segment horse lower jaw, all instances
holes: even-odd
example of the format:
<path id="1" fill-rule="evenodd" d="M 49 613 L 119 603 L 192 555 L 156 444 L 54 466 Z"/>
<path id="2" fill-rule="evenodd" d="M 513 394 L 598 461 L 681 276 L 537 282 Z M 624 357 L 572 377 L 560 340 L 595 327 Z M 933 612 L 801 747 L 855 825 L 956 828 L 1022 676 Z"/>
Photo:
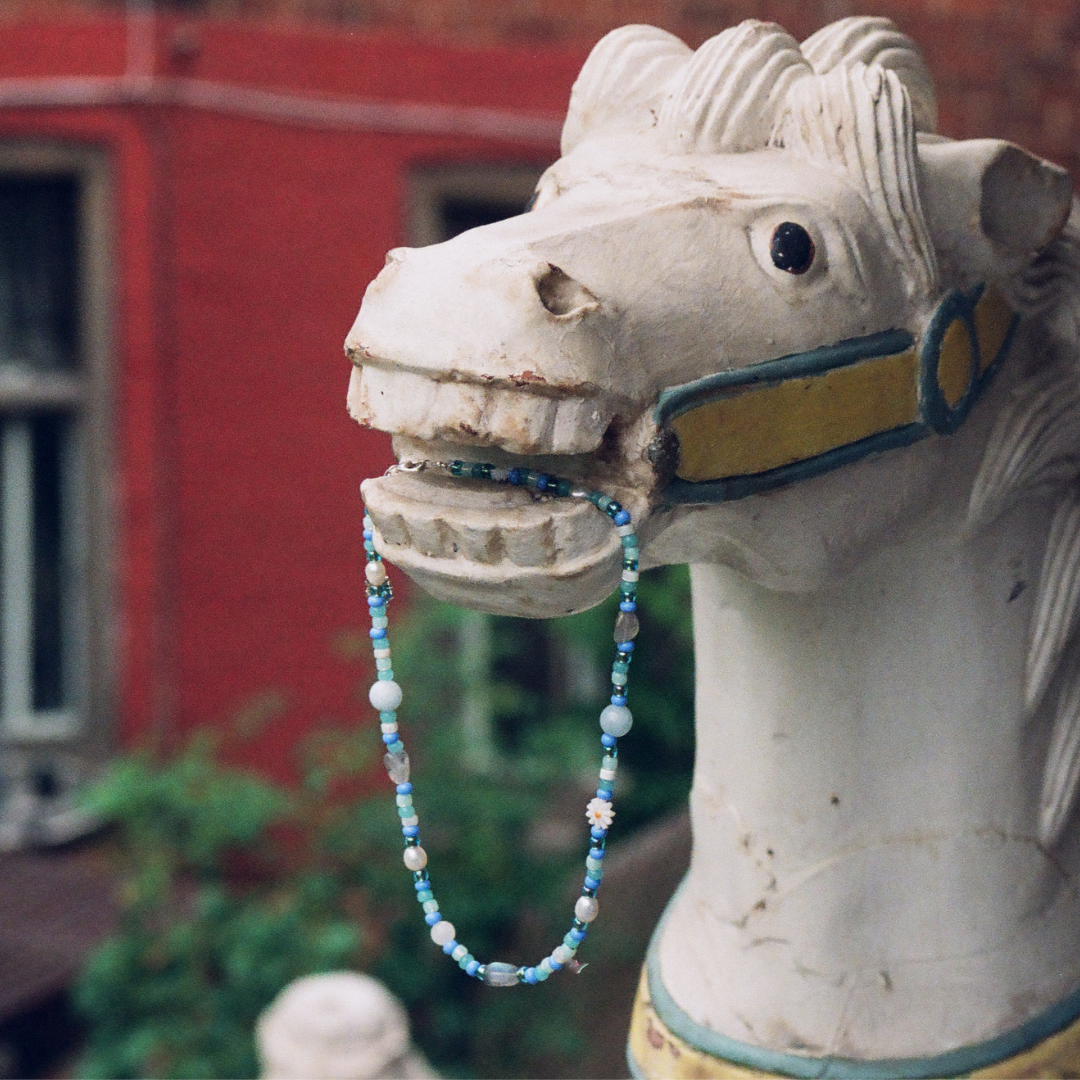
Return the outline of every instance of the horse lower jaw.
<path id="1" fill-rule="evenodd" d="M 621 569 L 621 542 L 608 521 L 586 502 L 542 496 L 518 488 L 461 480 L 426 472 L 418 474 L 393 473 L 364 483 L 362 493 L 376 530 L 375 544 L 380 553 L 438 599 L 499 614 L 541 618 L 556 617 L 587 609 L 604 599 L 618 585 Z"/>

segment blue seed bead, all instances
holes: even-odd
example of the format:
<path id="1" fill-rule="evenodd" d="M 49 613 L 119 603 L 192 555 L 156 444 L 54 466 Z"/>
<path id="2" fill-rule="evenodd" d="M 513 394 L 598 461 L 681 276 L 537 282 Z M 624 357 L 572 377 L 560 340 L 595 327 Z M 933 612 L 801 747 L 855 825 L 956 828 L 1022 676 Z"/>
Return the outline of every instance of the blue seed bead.
<path id="1" fill-rule="evenodd" d="M 515 467 L 510 470 L 507 479 L 510 484 L 515 485 L 520 485 L 522 481 L 521 478 L 522 470 Z"/>
<path id="2" fill-rule="evenodd" d="M 634 644 L 631 640 L 627 642 L 623 642 L 616 645 L 617 651 L 627 653 L 633 652 L 634 648 Z"/>
<path id="3" fill-rule="evenodd" d="M 595 826 L 590 829 L 590 834 L 593 839 L 599 840 L 605 838 L 608 830 Z"/>
<path id="4" fill-rule="evenodd" d="M 608 801 L 611 801 L 613 789 L 609 784 L 601 783 L 597 789 L 596 796 L 601 799 Z"/>
<path id="5" fill-rule="evenodd" d="M 617 706 L 626 706 L 627 702 L 627 697 L 623 694 L 613 694 L 610 698 L 611 704 Z"/>
<path id="6" fill-rule="evenodd" d="M 373 530 L 365 528 L 362 533 L 363 539 L 366 540 L 373 540 Z"/>
<path id="7" fill-rule="evenodd" d="M 430 887 L 430 880 L 426 875 L 426 871 L 416 872 L 421 875 L 414 880 L 414 887 L 417 891 L 421 891 Z"/>
<path id="8" fill-rule="evenodd" d="M 594 890 L 598 889 L 600 885 L 600 879 L 592 876 L 586 876 L 584 880 L 584 888 Z"/>
<path id="9" fill-rule="evenodd" d="M 549 477 L 545 474 L 541 474 L 537 477 L 536 486 L 539 491 L 546 491 L 549 486 Z"/>
<path id="10" fill-rule="evenodd" d="M 537 974 L 537 969 L 533 967 L 527 967 L 524 971 L 522 977 L 523 981 L 527 983 L 534 984 L 538 981 Z"/>
<path id="11" fill-rule="evenodd" d="M 610 749 L 616 747 L 617 740 L 615 736 L 606 733 L 601 736 L 601 742 L 604 747 Z"/>
<path id="12" fill-rule="evenodd" d="M 398 741 L 398 733 L 383 733 L 381 737 L 383 742 L 388 745 L 394 742 Z"/>
<path id="13" fill-rule="evenodd" d="M 378 595 L 374 595 L 367 598 L 367 603 L 370 608 L 377 608 L 385 606 L 385 597 Z"/>
<path id="14" fill-rule="evenodd" d="M 403 826 L 401 831 L 404 836 L 412 838 L 419 836 L 419 827 L 415 825 L 408 826 Z"/>
<path id="15" fill-rule="evenodd" d="M 620 602 L 619 607 L 620 611 L 632 612 L 636 610 L 636 603 L 631 600 L 624 600 Z"/>
<path id="16" fill-rule="evenodd" d="M 625 510 L 620 510 L 613 518 L 613 523 L 617 526 L 621 526 L 629 523 L 631 519 L 631 515 Z"/>
<path id="17" fill-rule="evenodd" d="M 452 953 L 458 944 L 453 938 L 442 946 L 442 951 L 448 955 Z"/>
<path id="18" fill-rule="evenodd" d="M 436 910 L 428 913 L 425 916 L 425 921 L 429 926 L 433 926 L 442 919 L 442 915 Z"/>
<path id="19" fill-rule="evenodd" d="M 548 956 L 543 963 L 549 964 L 552 970 L 555 971 L 560 970 L 564 965 L 553 957 L 555 956 Z"/>
<path id="20" fill-rule="evenodd" d="M 604 848 L 598 847 L 592 847 L 589 852 L 589 857 L 598 860 L 602 860 L 605 856 L 606 852 Z"/>
<path id="21" fill-rule="evenodd" d="M 387 636 L 387 632 L 385 628 L 381 627 L 373 627 L 369 632 L 369 637 L 373 639 L 385 639 Z"/>
<path id="22" fill-rule="evenodd" d="M 413 790 L 413 785 L 409 782 L 396 785 L 396 793 L 402 795 L 412 794 Z"/>
<path id="23" fill-rule="evenodd" d="M 578 928 L 573 928 L 568 933 L 566 937 L 571 939 L 574 944 L 578 944 L 586 938 L 586 931 Z"/>
<path id="24" fill-rule="evenodd" d="M 470 958 L 465 967 L 466 974 L 475 977 L 481 965 L 476 959 Z"/>

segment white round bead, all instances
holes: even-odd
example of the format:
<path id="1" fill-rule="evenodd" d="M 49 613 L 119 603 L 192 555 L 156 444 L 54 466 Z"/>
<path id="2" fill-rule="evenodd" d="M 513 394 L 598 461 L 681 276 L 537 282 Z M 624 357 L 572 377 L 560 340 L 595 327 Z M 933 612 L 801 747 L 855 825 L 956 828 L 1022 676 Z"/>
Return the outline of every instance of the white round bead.
<path id="1" fill-rule="evenodd" d="M 556 947 L 551 954 L 553 959 L 560 964 L 566 964 L 574 957 L 574 951 L 564 944 Z"/>
<path id="2" fill-rule="evenodd" d="M 419 846 L 410 846 L 405 848 L 403 855 L 403 860 L 406 867 L 411 871 L 418 871 L 423 869 L 427 863 L 427 855 L 425 850 Z"/>
<path id="3" fill-rule="evenodd" d="M 383 584 L 386 580 L 387 576 L 385 568 L 381 561 L 371 561 L 366 564 L 365 571 L 366 580 L 373 586 L 377 586 Z"/>
<path id="4" fill-rule="evenodd" d="M 574 910 L 576 919 L 584 923 L 590 923 L 598 916 L 598 902 L 595 897 L 580 896 L 576 902 Z"/>
<path id="5" fill-rule="evenodd" d="M 442 946 L 455 939 L 456 931 L 452 923 L 446 920 L 440 920 L 431 929 L 431 937 L 435 944 Z"/>
<path id="6" fill-rule="evenodd" d="M 608 705 L 600 714 L 600 726 L 605 733 L 617 737 L 625 735 L 630 729 L 632 725 L 632 713 L 626 706 Z M 618 676 L 613 675 L 611 680 L 615 681 Z M 617 685 L 624 685 L 625 677 L 622 682 Z"/>
<path id="7" fill-rule="evenodd" d="M 374 683 L 369 692 L 369 700 L 372 706 L 378 711 L 392 711 L 397 709 L 402 700 L 402 691 L 400 686 L 392 680 L 381 680 Z"/>

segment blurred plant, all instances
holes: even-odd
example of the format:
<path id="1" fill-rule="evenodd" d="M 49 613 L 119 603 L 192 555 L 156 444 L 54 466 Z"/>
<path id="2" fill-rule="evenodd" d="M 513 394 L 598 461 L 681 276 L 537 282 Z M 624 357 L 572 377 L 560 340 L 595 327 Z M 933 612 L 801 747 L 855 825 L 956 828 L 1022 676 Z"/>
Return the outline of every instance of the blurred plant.
<path id="1" fill-rule="evenodd" d="M 410 1009 L 416 1040 L 445 1076 L 530 1076 L 536 1060 L 565 1061 L 570 1071 L 587 1035 L 560 998 L 537 989 L 497 994 L 466 977 L 431 944 L 403 864 L 393 804 L 372 759 L 379 744 L 365 699 L 369 678 L 362 681 L 365 725 L 315 731 L 301 746 L 301 784 L 291 792 L 220 762 L 226 733 L 200 732 L 169 762 L 137 756 L 119 760 L 88 798 L 89 806 L 115 826 L 125 879 L 120 929 L 91 959 L 76 992 L 91 1029 L 80 1075 L 91 1077 L 255 1077 L 253 1030 L 258 1013 L 294 976 L 360 963 L 385 981 Z M 482 616 L 416 596 L 392 626 L 396 671 L 406 693 L 403 716 L 432 878 L 461 939 L 482 959 L 515 959 L 549 945 L 564 934 L 587 836 L 583 811 L 599 760 L 597 715 L 605 700 L 615 600 L 570 619 L 548 622 Z M 635 728 L 622 749 L 614 840 L 686 802 L 691 764 L 693 674 L 687 577 L 682 568 L 644 574 L 638 591 L 643 615 L 630 688 Z M 238 719 L 233 734 L 250 735 L 281 705 L 268 698 Z M 344 638 L 345 652 L 370 664 L 367 634 Z M 345 908 L 364 919 L 364 953 Z"/>
<path id="2" fill-rule="evenodd" d="M 114 826 L 123 868 L 120 923 L 117 932 L 92 955 L 75 990 L 76 1005 L 88 1022 L 89 1035 L 78 1073 L 85 1077 L 255 1077 L 258 1073 L 253 1038 L 255 1019 L 281 988 L 298 975 L 348 966 L 356 954 L 359 933 L 341 910 L 341 882 L 310 867 L 269 881 L 262 871 L 281 862 L 272 842 L 272 829 L 298 817 L 300 803 L 272 785 L 216 760 L 221 739 L 200 730 L 173 760 L 160 764 L 140 755 L 118 760 L 85 799 L 88 806 Z M 236 852 L 241 852 L 254 880 L 236 882 Z"/>

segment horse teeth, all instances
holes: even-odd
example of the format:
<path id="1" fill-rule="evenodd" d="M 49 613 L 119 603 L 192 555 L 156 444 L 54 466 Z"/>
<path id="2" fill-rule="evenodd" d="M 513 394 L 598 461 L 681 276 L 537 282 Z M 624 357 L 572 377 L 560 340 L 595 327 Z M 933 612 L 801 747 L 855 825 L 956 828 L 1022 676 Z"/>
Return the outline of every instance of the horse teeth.
<path id="1" fill-rule="evenodd" d="M 588 453 L 598 448 L 615 411 L 597 398 L 570 394 L 557 397 L 530 390 L 468 382 L 436 382 L 424 374 L 368 363 L 353 372 L 349 393 L 349 409 L 354 418 L 377 429 L 426 441 L 443 440 L 460 445 L 491 446 L 520 455 Z"/>

